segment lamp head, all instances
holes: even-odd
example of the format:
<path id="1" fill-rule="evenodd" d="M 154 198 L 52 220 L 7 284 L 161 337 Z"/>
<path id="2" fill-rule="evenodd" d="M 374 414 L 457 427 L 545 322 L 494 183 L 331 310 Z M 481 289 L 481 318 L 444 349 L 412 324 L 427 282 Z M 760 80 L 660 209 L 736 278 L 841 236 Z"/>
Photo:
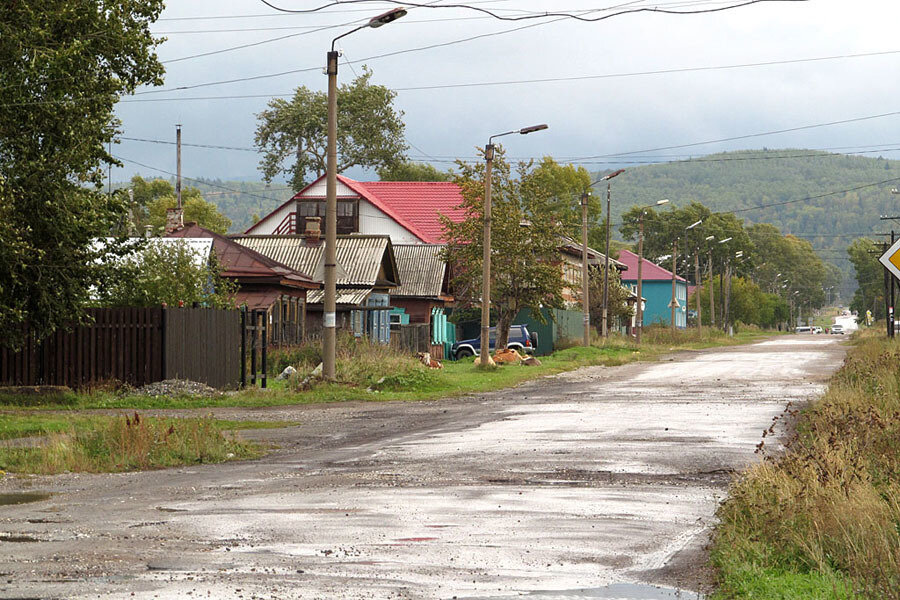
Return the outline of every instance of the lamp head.
<path id="1" fill-rule="evenodd" d="M 377 28 L 394 21 L 406 15 L 408 11 L 405 8 L 397 7 L 370 19 L 368 26 L 372 28 Z"/>
<path id="2" fill-rule="evenodd" d="M 719 241 L 718 243 L 720 244 L 725 243 L 733 239 L 732 237 L 729 237 Z"/>
<path id="3" fill-rule="evenodd" d="M 669 203 L 669 199 L 663 199 L 656 202 L 655 205 L 661 205 Z"/>
<path id="4" fill-rule="evenodd" d="M 705 241 L 710 241 L 715 239 L 715 237 L 714 235 L 710 235 L 705 238 Z"/>
<path id="5" fill-rule="evenodd" d="M 625 172 L 625 169 L 620 169 L 616 171 L 605 176 L 600 179 L 600 181 L 607 181 Z"/>
<path id="6" fill-rule="evenodd" d="M 548 124 L 539 124 L 532 126 L 523 128 L 518 131 L 519 134 L 523 135 L 531 133 L 537 131 L 548 129 Z"/>
<path id="7" fill-rule="evenodd" d="M 699 220 L 685 228 L 686 230 L 690 230 L 694 228 L 702 223 L 702 219 L 700 220 Z"/>

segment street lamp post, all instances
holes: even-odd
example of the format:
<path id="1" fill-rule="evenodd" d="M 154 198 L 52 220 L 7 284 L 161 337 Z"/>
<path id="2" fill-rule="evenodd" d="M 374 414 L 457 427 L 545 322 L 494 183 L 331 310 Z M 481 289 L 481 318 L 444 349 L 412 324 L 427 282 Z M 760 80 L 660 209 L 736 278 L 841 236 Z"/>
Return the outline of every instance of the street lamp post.
<path id="1" fill-rule="evenodd" d="M 711 330 L 715 328 L 715 313 L 714 296 L 713 273 L 712 251 L 711 246 L 708 245 L 708 267 L 710 282 L 710 288 L 709 292 L 710 302 L 710 324 Z M 709 242 L 715 240 L 715 235 L 710 235 L 705 238 L 704 242 Z M 698 322 L 700 322 L 700 300 L 698 295 Z M 699 294 L 702 289 L 702 277 L 701 279 L 701 284 L 697 292 Z M 698 257 L 700 249 L 698 245 L 697 253 Z M 698 259 L 698 277 L 699 275 L 699 258 Z M 702 322 L 700 330 L 702 331 Z"/>
<path id="2" fill-rule="evenodd" d="M 336 333 L 336 234 L 337 208 L 336 187 L 337 151 L 336 146 L 337 124 L 337 81 L 339 52 L 335 50 L 335 44 L 338 40 L 364 28 L 377 28 L 402 17 L 407 14 L 406 9 L 398 7 L 372 18 L 366 24 L 339 35 L 332 40 L 331 49 L 327 54 L 326 72 L 328 79 L 327 136 L 325 245 L 324 275 L 323 346 L 323 377 L 328 380 L 335 379 Z"/>
<path id="3" fill-rule="evenodd" d="M 485 159 L 486 163 L 485 176 L 483 231 L 483 271 L 482 294 L 481 337 L 480 355 L 475 363 L 484 366 L 491 366 L 495 363 L 490 355 L 489 337 L 490 321 L 490 303 L 491 287 L 490 283 L 491 261 L 491 205 L 492 169 L 495 147 L 493 143 L 494 138 L 518 133 L 522 135 L 549 128 L 545 123 L 533 126 L 490 136 L 488 143 L 485 147 Z"/>
<path id="4" fill-rule="evenodd" d="M 725 319 L 726 319 L 725 312 L 725 293 L 723 277 L 724 277 L 724 269 L 720 273 L 720 294 L 722 298 L 721 314 L 723 327 L 724 331 L 726 326 Z M 717 242 L 719 244 L 724 244 L 732 240 L 732 237 L 728 237 Z M 712 287 L 712 280 L 711 285 Z"/>
<path id="5" fill-rule="evenodd" d="M 600 179 L 607 182 L 606 215 L 605 234 L 605 250 L 604 279 L 602 309 L 602 336 L 608 339 L 609 327 L 608 329 L 609 269 L 610 235 L 610 228 L 611 218 L 610 214 L 611 200 L 611 188 L 609 180 L 625 172 L 625 169 L 620 169 Z"/>
<path id="6" fill-rule="evenodd" d="M 639 219 L 639 243 L 637 297 L 636 334 L 636 340 L 638 344 L 641 343 L 642 333 L 643 308 L 642 291 L 642 273 L 644 217 L 646 210 L 652 207 L 668 203 L 669 199 L 662 199 L 653 204 L 641 207 Z"/>
<path id="7" fill-rule="evenodd" d="M 588 200 L 591 195 L 590 188 L 594 185 L 603 181 L 607 181 L 605 238 L 606 244 L 604 259 L 604 283 L 603 290 L 601 335 L 605 338 L 608 334 L 608 283 L 610 228 L 610 216 L 611 190 L 609 180 L 625 172 L 625 169 L 620 169 L 589 184 L 588 188 L 582 195 L 582 237 L 583 277 L 584 345 L 590 345 L 589 289 L 588 282 L 587 257 L 587 206 Z"/>
<path id="8" fill-rule="evenodd" d="M 698 331 L 701 331 L 701 313 L 699 297 L 700 288 L 699 273 L 699 244 L 695 251 L 695 280 L 697 283 L 697 287 L 695 291 L 697 295 L 698 319 Z M 686 252 L 689 246 L 690 231 L 702 224 L 702 218 L 694 223 L 685 228 L 685 242 Z M 685 327 L 687 330 L 687 318 L 688 298 L 686 293 Z M 686 266 L 686 275 L 685 279 L 687 283 L 689 272 L 689 263 Z M 674 302 L 674 288 L 675 286 L 673 278 L 673 304 Z"/>

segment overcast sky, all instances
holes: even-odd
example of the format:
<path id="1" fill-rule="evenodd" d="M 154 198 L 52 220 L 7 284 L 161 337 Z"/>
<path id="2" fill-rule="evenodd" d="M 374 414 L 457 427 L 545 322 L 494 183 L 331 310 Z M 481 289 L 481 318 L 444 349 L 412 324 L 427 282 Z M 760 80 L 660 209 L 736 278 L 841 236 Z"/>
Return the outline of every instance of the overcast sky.
<path id="1" fill-rule="evenodd" d="M 744 148 L 837 148 L 900 159 L 900 115 L 766 136 L 616 157 L 605 156 L 851 119 L 900 111 L 900 2 L 893 0 L 811 0 L 804 2 L 769 2 L 701 15 L 628 14 L 590 23 L 563 18 L 507 22 L 465 8 L 419 8 L 381 29 L 364 29 L 338 42 L 343 54 L 338 80 L 348 83 L 365 63 L 374 71 L 374 82 L 399 90 L 395 104 L 404 112 L 411 157 L 445 168 L 453 157 L 472 159 L 490 135 L 538 123 L 548 123 L 548 131 L 503 139 L 510 157 L 554 156 L 559 161 L 583 164 L 595 172 L 629 161 L 691 156 Z M 158 48 L 161 60 L 168 61 L 164 90 L 123 99 L 118 108 L 124 137 L 175 141 L 175 123 L 182 123 L 184 143 L 252 148 L 257 116 L 273 95 L 289 95 L 298 85 L 324 91 L 327 80 L 321 69 L 332 38 L 394 5 L 382 2 L 346 4 L 314 14 L 279 14 L 256 0 L 173 0 L 152 30 L 169 39 Z M 259 180 L 257 155 L 249 151 L 184 147 L 183 168 L 185 176 Z M 609 13 L 603 9 L 616 5 L 651 6 L 650 2 L 619 0 L 473 0 L 470 4 L 510 17 L 533 11 L 570 12 L 592 18 Z M 112 152 L 131 161 L 113 172 L 113 180 L 122 181 L 137 172 L 149 177 L 175 171 L 175 149 L 171 145 L 124 140 Z M 715 0 L 660 0 L 654 6 L 686 11 L 740 3 Z M 579 77 L 584 79 L 551 82 L 409 90 L 404 88 Z M 880 55 L 759 66 L 660 73 L 666 71 L 870 54 Z M 285 8 L 311 8 L 328 3 L 323 0 L 272 0 Z M 374 56 L 476 37 L 480 39 L 380 58 Z M 249 81 L 180 90 L 172 88 L 259 76 Z M 356 170 L 348 175 L 362 179 L 374 176 Z M 253 47 L 216 52 L 262 41 Z M 437 6 L 462 0 L 439 0 Z M 210 52 L 216 54 L 176 60 Z"/>

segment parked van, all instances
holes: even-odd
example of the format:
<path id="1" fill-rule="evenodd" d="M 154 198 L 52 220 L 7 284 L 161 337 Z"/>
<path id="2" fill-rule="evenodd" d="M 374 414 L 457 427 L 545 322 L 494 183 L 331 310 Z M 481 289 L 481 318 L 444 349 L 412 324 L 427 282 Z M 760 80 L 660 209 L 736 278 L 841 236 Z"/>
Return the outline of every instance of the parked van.
<path id="1" fill-rule="evenodd" d="M 812 328 L 808 326 L 799 326 L 795 328 L 795 333 L 812 333 Z"/>

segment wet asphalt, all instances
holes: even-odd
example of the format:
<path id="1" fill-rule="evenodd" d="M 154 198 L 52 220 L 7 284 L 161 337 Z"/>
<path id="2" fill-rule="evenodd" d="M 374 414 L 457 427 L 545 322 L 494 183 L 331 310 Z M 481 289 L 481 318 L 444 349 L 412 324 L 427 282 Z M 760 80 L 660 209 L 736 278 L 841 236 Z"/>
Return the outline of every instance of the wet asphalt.
<path id="1" fill-rule="evenodd" d="M 220 418 L 299 420 L 300 426 L 245 434 L 279 446 L 263 460 L 128 474 L 4 478 L 0 489 L 0 598 L 509 598 L 626 598 L 631 599 L 698 598 L 712 583 L 703 548 L 732 474 L 762 459 L 757 447 L 775 420 L 762 452 L 777 452 L 790 424 L 785 412 L 817 397 L 844 357 L 843 337 L 790 335 L 747 346 L 675 354 L 659 362 L 587 368 L 486 395 L 419 403 L 342 403 L 325 406 L 214 410 Z M 20 493 L 37 494 L 23 502 Z"/>

